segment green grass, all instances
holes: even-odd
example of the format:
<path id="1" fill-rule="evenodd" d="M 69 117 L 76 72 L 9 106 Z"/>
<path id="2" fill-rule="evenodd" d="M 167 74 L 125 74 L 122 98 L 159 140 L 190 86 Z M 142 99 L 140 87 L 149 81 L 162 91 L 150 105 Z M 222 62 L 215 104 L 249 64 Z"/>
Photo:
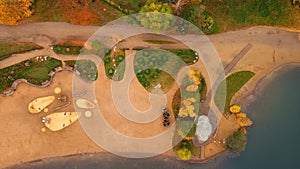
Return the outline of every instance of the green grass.
<path id="1" fill-rule="evenodd" d="M 80 54 L 80 52 L 83 46 L 79 46 L 65 45 L 54 45 L 53 49 L 55 53 L 59 54 L 70 55 L 76 55 Z"/>
<path id="2" fill-rule="evenodd" d="M 106 76 L 111 79 L 117 81 L 119 81 L 123 79 L 126 66 L 125 57 L 125 50 L 124 49 L 117 51 L 118 52 L 112 54 L 111 51 L 106 53 L 108 54 L 103 58 L 104 62 L 105 70 L 106 72 Z M 113 65 L 116 64 L 116 66 Z M 114 60 L 116 61 L 113 61 Z"/>
<path id="3" fill-rule="evenodd" d="M 168 41 L 156 40 L 144 40 L 144 42 L 146 42 L 154 44 L 174 44 L 176 43 Z"/>
<path id="4" fill-rule="evenodd" d="M 49 58 L 45 61 L 41 62 L 36 61 L 34 57 L 31 59 L 27 60 L 11 66 L 6 68 L 0 69 L 0 93 L 9 88 L 15 80 L 25 78 L 23 79 L 27 79 L 28 82 L 36 85 L 40 85 L 47 80 L 50 80 L 50 76 L 48 74 L 57 67 L 62 66 L 62 65 L 61 61 L 53 58 Z M 26 66 L 25 63 L 29 63 L 29 66 Z"/>
<path id="5" fill-rule="evenodd" d="M 76 71 L 80 73 L 79 76 L 83 79 L 89 81 L 93 81 L 97 80 L 98 76 L 98 72 L 96 64 L 90 60 L 66 60 L 68 61 L 63 61 L 65 62 L 67 66 L 73 67 L 74 71 Z"/>
<path id="6" fill-rule="evenodd" d="M 130 13 L 134 13 L 139 12 L 140 8 L 146 3 L 146 0 L 111 0 L 118 4 L 123 8 L 128 10 L 132 12 Z"/>
<path id="7" fill-rule="evenodd" d="M 253 0 L 249 1 L 243 0 L 207 0 L 206 5 L 206 10 L 215 20 L 219 26 L 219 31 L 222 32 L 236 30 L 246 27 L 258 25 L 280 26 L 300 29 L 300 10 L 292 7 L 290 0 Z"/>
<path id="8" fill-rule="evenodd" d="M 139 81 L 144 87 L 148 92 L 152 92 L 157 84 L 161 84 L 161 88 L 166 94 L 170 90 L 174 83 L 174 78 L 177 74 L 180 69 L 184 66 L 184 63 L 188 65 L 194 64 L 194 60 L 197 61 L 198 57 L 193 50 L 183 50 L 180 49 L 176 50 L 168 50 L 169 52 L 161 50 L 144 50 L 136 52 L 134 64 L 135 68 L 135 72 L 137 77 Z M 170 55 L 170 52 L 174 54 L 181 58 L 183 62 L 178 61 L 174 56 Z M 150 69 L 143 70 L 145 66 L 148 66 Z M 168 70 L 168 73 L 163 69 Z"/>
<path id="9" fill-rule="evenodd" d="M 34 13 L 32 17 L 29 19 L 32 19 L 36 21 L 40 21 L 44 22 L 49 21 L 58 21 L 56 22 L 63 21 L 68 21 L 64 19 L 64 14 L 58 9 L 60 8 L 58 3 L 55 3 L 55 1 L 41 0 L 35 0 L 33 5 Z"/>
<path id="10" fill-rule="evenodd" d="M 36 49 L 40 49 L 44 48 L 34 43 L 28 42 L 8 42 L 0 41 L 0 61 L 5 59 L 9 57 L 13 54 L 22 53 L 29 51 L 36 50 Z"/>
<path id="11" fill-rule="evenodd" d="M 230 75 L 226 78 L 226 84 L 225 81 L 222 82 L 216 92 L 216 94 L 214 98 L 216 104 L 220 109 L 222 111 L 221 109 L 223 101 L 224 96 L 226 95 L 226 100 L 224 109 L 224 113 L 227 113 L 229 110 L 229 108 L 231 100 L 235 93 L 239 91 L 239 90 L 256 74 L 250 71 L 239 71 L 241 72 L 237 72 Z M 225 89 L 226 86 L 226 90 L 221 90 L 224 89 Z"/>
<path id="12" fill-rule="evenodd" d="M 169 52 L 173 53 L 182 59 L 185 63 L 189 65 L 194 64 L 194 60 L 197 61 L 199 60 L 197 59 L 199 59 L 197 54 L 196 52 L 192 50 L 177 49 L 175 50 L 169 50 Z"/>

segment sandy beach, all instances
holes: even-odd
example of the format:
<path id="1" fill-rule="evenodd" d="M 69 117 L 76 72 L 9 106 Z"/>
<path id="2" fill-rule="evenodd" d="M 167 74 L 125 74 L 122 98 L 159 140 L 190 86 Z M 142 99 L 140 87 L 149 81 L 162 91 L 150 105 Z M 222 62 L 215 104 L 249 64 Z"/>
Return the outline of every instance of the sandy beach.
<path id="1" fill-rule="evenodd" d="M 86 134 L 78 122 L 63 130 L 58 132 L 52 132 L 48 130 L 44 133 L 41 132 L 42 125 L 41 118 L 47 114 L 45 112 L 34 116 L 27 111 L 27 104 L 36 97 L 43 96 L 54 95 L 54 87 L 60 87 L 63 93 L 71 98 L 72 84 L 72 80 L 73 72 L 60 72 L 55 75 L 52 83 L 47 88 L 39 88 L 24 84 L 19 85 L 16 92 L 12 96 L 0 97 L 0 119 L 2 120 L 0 124 L 0 151 L 2 155 L 0 159 L 0 168 L 2 168 L 23 162 L 52 157 L 86 153 L 99 153 L 105 151 L 94 143 Z M 266 77 L 276 69 L 281 66 L 290 63 L 300 62 L 300 42 L 298 39 L 299 32 L 292 32 L 275 28 L 265 27 L 255 27 L 249 29 L 213 35 L 209 35 L 208 37 L 214 45 L 224 65 L 228 64 L 249 42 L 254 46 L 238 63 L 231 73 L 243 70 L 249 70 L 257 73 L 233 98 L 232 103 L 241 103 L 244 97 L 251 95 L 259 81 Z M 110 86 L 110 81 L 106 78 L 102 64 L 99 69 L 99 78 L 96 82 L 97 88 L 96 93 L 98 104 L 104 112 L 105 119 L 110 123 L 113 128 L 126 135 L 137 137 L 147 137 L 155 135 L 165 130 L 160 123 L 160 118 L 148 124 L 141 125 L 131 122 L 120 115 L 114 107 L 110 96 L 110 91 L 105 88 Z M 42 24 L 48 32 L 43 32 L 41 28 L 38 33 L 45 34 L 53 40 L 41 44 L 47 47 L 55 41 L 65 40 L 79 37 L 80 40 L 85 40 L 98 28 L 94 27 L 85 27 L 61 23 L 46 23 Z M 136 108 L 140 110 L 145 110 L 149 107 L 149 103 L 147 93 L 143 87 L 134 78 L 130 90 L 132 94 L 130 98 Z M 228 120 L 223 118 L 220 123 L 220 128 L 216 135 L 216 140 L 221 141 L 228 137 L 232 132 L 238 128 L 233 115 Z M 32 40 L 30 37 L 37 33 L 30 30 L 30 23 L 22 26 L 14 28 L 4 34 L 0 35 L 1 40 L 14 35 Z M 208 158 L 217 153 L 225 150 L 222 144 L 212 143 L 205 146 L 205 157 Z M 16 55 L 10 58 L 0 62 L 0 67 L 2 68 L 15 63 L 20 60 Z M 172 93 L 176 91 L 174 87 L 167 96 L 167 107 L 171 105 Z M 73 104 L 59 111 L 74 111 Z M 203 69 L 200 61 L 191 67 Z M 176 156 L 171 149 L 164 154 L 171 156 Z M 7 26 L 0 26 L 1 33 L 6 30 Z M 21 29 L 25 29 L 27 33 L 19 33 Z M 58 29 L 59 33 L 51 29 L 51 24 L 54 29 Z M 82 31 L 89 32 L 82 36 Z M 32 24 L 33 28 L 39 24 Z M 30 56 L 37 53 L 31 52 Z M 46 47 L 45 52 L 50 49 Z M 61 55 L 56 57 L 62 59 Z M 63 29 L 66 27 L 71 29 Z M 99 104 L 104 102 L 107 104 Z"/>

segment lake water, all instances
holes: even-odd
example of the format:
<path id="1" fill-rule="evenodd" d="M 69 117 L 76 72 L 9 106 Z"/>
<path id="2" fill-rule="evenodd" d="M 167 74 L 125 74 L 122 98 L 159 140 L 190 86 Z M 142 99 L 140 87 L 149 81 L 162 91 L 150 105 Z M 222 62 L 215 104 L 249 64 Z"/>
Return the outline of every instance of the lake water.
<path id="1" fill-rule="evenodd" d="M 118 157 L 108 154 L 89 155 L 76 157 L 72 157 L 51 159 L 46 161 L 20 165 L 13 168 L 20 168 L 24 169 L 28 168 L 59 169 L 74 169 L 78 168 L 87 169 L 133 169 L 131 168 L 143 169 L 218 169 L 300 169 L 300 105 L 300 66 L 296 67 L 286 67 L 277 72 L 268 82 L 264 82 L 256 97 L 255 101 L 248 104 L 246 111 L 254 121 L 254 125 L 248 131 L 248 143 L 246 151 L 241 153 L 239 157 L 229 158 L 226 154 L 219 157 L 204 164 L 192 164 L 161 156 L 147 159 L 130 159 Z"/>

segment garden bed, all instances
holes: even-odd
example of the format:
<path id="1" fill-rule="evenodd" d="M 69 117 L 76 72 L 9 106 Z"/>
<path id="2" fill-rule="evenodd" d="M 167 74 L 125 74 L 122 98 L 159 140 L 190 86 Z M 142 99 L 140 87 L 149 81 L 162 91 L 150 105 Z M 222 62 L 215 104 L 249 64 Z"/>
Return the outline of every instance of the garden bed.
<path id="1" fill-rule="evenodd" d="M 60 42 L 53 46 L 53 51 L 58 54 L 71 55 L 76 55 L 80 54 L 80 52 L 84 45 L 84 42 L 74 41 L 69 41 L 65 42 Z"/>
<path id="2" fill-rule="evenodd" d="M 108 78 L 113 79 L 111 80 L 119 81 L 123 79 L 126 66 L 125 57 L 125 49 L 122 49 L 115 52 L 110 51 L 107 54 L 103 59 L 105 67 L 105 71 Z"/>
<path id="3" fill-rule="evenodd" d="M 201 91 L 206 91 L 206 84 L 204 79 L 200 72 L 196 70 L 189 70 L 187 74 L 184 78 L 182 83 L 180 87 L 174 95 L 173 97 L 172 106 L 173 110 L 177 123 L 176 127 L 177 131 L 174 137 L 181 141 L 174 147 L 174 151 L 178 154 L 179 158 L 183 160 L 188 160 L 192 158 L 192 156 L 200 156 L 200 147 L 196 147 L 193 143 L 193 139 L 195 135 L 197 126 L 195 122 L 195 118 L 200 114 L 200 100 L 203 99 L 201 95 Z M 202 92 L 203 96 L 205 94 Z"/>
<path id="4" fill-rule="evenodd" d="M 54 58 L 49 57 L 45 56 L 39 56 L 34 58 L 33 58 L 8 67 L 6 68 L 0 69 L 0 93 L 1 93 L 7 89 L 10 88 L 14 81 L 18 79 L 26 79 L 29 83 L 37 85 L 42 85 L 42 83 L 48 80 L 52 77 L 48 74 L 56 68 L 62 66 L 62 62 L 61 61 Z M 43 58 L 42 60 L 40 59 Z"/>
<path id="5" fill-rule="evenodd" d="M 161 86 L 162 91 L 167 92 L 170 90 L 174 83 L 174 78 L 177 74 L 180 69 L 186 64 L 188 65 L 196 63 L 198 61 L 198 57 L 196 53 L 192 50 L 169 50 L 169 52 L 164 50 L 145 49 L 143 50 L 137 51 L 135 55 L 134 68 L 135 73 L 139 81 L 144 87 L 148 92 L 152 92 L 158 84 Z M 176 56 L 182 59 L 180 62 Z M 145 65 L 150 69 L 144 69 Z M 170 52 L 176 55 L 175 56 L 169 53 Z M 163 70 L 169 70 L 167 72 Z"/>

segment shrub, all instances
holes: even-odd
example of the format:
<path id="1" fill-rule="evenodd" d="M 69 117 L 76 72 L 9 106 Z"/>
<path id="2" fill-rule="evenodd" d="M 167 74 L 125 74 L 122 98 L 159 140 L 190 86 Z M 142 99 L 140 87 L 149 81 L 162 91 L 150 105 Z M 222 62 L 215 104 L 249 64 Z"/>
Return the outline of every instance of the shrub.
<path id="1" fill-rule="evenodd" d="M 245 134 L 244 134 L 239 130 L 235 132 L 226 139 L 226 144 L 229 149 L 235 152 L 240 152 L 245 150 L 247 142 L 247 138 Z"/>
<path id="2" fill-rule="evenodd" d="M 192 153 L 189 149 L 185 148 L 181 148 L 183 149 L 179 149 L 177 152 L 178 156 L 180 159 L 185 161 L 190 160 L 190 159 L 192 155 Z"/>

